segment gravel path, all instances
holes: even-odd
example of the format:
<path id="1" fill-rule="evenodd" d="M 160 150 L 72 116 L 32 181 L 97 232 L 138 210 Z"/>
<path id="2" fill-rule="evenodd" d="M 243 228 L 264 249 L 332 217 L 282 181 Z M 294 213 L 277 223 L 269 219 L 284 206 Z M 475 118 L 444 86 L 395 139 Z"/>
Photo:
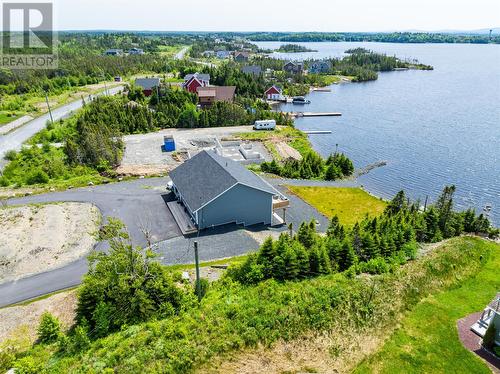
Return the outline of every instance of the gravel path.
<path id="1" fill-rule="evenodd" d="M 478 356 L 485 361 L 492 371 L 492 372 L 496 374 L 500 374 L 500 360 L 492 354 L 486 351 L 481 345 L 481 338 L 474 333 L 470 328 L 479 318 L 481 316 L 481 312 L 477 312 L 470 315 L 457 321 L 457 327 L 460 340 L 465 347 L 467 349 Z"/>

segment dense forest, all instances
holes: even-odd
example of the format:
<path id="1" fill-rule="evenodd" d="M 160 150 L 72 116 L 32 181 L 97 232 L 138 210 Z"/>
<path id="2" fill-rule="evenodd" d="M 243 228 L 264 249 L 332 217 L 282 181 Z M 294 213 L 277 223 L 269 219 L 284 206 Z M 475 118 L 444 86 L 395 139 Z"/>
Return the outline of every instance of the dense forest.
<path id="1" fill-rule="evenodd" d="M 479 44 L 496 43 L 500 43 L 500 35 L 496 34 L 490 38 L 489 35 L 462 34 L 458 33 L 434 33 L 404 32 L 382 33 L 332 33 L 310 32 L 299 32 L 295 33 L 289 32 L 257 32 L 255 33 L 234 33 L 234 35 L 243 36 L 253 41 L 271 41 L 294 42 L 379 42 L 402 43 L 475 43 Z"/>

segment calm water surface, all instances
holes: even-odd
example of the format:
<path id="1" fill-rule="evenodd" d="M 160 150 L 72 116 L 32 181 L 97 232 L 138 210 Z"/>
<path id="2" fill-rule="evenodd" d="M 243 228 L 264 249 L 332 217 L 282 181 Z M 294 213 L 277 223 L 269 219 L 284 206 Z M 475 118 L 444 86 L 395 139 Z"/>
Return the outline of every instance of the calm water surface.
<path id="1" fill-rule="evenodd" d="M 278 57 L 296 59 L 340 57 L 347 48 L 362 47 L 402 58 L 415 58 L 424 63 L 434 65 L 434 71 L 404 71 L 380 73 L 378 81 L 333 85 L 330 93 L 315 92 L 308 95 L 312 103 L 302 108 L 289 104 L 282 107 L 285 111 L 342 111 L 342 117 L 305 118 L 296 120 L 296 126 L 303 130 L 332 130 L 332 135 L 310 135 L 313 147 L 325 157 L 335 149 L 335 144 L 353 160 L 357 168 L 361 168 L 379 161 L 387 161 L 387 166 L 375 169 L 358 179 L 359 184 L 376 195 L 389 198 L 403 188 L 412 199 L 429 197 L 434 200 L 445 185 L 455 184 L 457 188 L 455 200 L 459 208 L 474 206 L 480 212 L 487 203 L 493 206 L 490 218 L 496 225 L 500 225 L 500 45 L 432 44 L 352 43 L 299 43 L 319 52 L 294 54 L 274 53 Z M 278 48 L 281 42 L 258 42 L 259 47 Z"/>

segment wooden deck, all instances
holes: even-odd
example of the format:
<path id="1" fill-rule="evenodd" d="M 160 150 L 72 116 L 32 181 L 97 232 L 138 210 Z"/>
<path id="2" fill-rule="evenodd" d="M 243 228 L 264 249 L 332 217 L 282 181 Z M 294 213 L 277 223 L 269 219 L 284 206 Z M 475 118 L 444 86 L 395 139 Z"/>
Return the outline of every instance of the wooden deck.
<path id="1" fill-rule="evenodd" d="M 183 205 L 176 201 L 166 203 L 173 216 L 183 235 L 187 235 L 191 234 L 196 233 L 198 229 L 192 221 L 190 215 L 186 211 Z"/>

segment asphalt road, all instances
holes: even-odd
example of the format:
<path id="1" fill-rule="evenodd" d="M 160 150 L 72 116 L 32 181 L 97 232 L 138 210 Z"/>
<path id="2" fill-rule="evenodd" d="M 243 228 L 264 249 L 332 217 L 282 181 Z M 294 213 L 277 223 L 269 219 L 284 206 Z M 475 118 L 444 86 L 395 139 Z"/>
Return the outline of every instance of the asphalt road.
<path id="1" fill-rule="evenodd" d="M 38 132 L 45 128 L 46 124 L 50 119 L 50 115 L 48 113 L 36 118 L 17 129 L 5 135 L 0 135 L 0 170 L 5 164 L 3 158 L 6 152 L 10 150 L 20 150 L 23 143 Z M 54 121 L 67 117 L 73 112 L 81 108 L 83 104 L 81 99 L 80 99 L 60 107 L 52 110 L 52 114 Z M 122 90 L 124 86 L 117 86 L 112 88 L 108 89 L 108 93 L 112 95 L 116 94 Z"/>
<path id="2" fill-rule="evenodd" d="M 181 233 L 165 202 L 170 198 L 165 187 L 170 178 L 151 178 L 76 189 L 7 200 L 8 205 L 14 205 L 68 201 L 77 202 L 88 202 L 97 206 L 104 217 L 117 217 L 127 226 L 133 245 L 144 247 L 148 243 L 143 233 L 144 228 L 150 232 L 154 250 L 163 264 L 182 264 L 194 262 L 193 241 L 198 241 L 200 250 L 200 261 L 206 261 L 244 254 L 257 249 L 259 244 L 244 230 L 234 225 L 203 231 L 199 237 L 184 238 Z M 85 257 L 60 268 L 0 285 L 0 307 L 13 304 L 77 285 L 81 282 L 81 278 L 87 271 L 87 261 Z M 318 221 L 320 231 L 325 231 L 328 225 L 328 220 L 309 205 L 297 197 L 287 193 L 282 184 L 305 183 L 300 181 L 286 181 L 279 179 L 268 180 L 288 196 L 292 203 L 287 212 L 287 222 L 292 222 L 296 230 L 301 222 L 313 219 Z M 99 243 L 95 249 L 104 251 L 107 247 L 107 243 Z M 250 229 L 263 230 L 263 226 Z M 311 180 L 311 185 L 317 184 Z"/>

